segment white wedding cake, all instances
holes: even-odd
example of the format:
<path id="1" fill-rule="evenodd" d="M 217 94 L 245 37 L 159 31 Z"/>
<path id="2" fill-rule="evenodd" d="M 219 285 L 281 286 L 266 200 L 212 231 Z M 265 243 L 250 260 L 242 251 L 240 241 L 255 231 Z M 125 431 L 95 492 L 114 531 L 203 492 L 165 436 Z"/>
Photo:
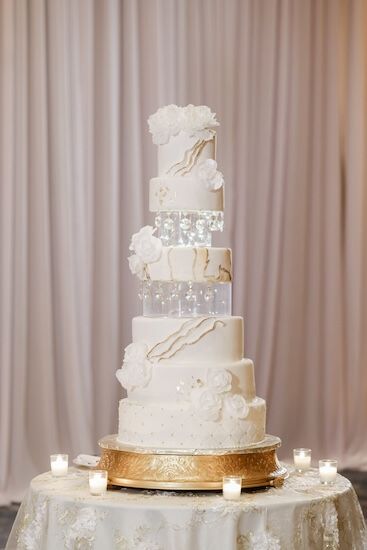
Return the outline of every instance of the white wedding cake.
<path id="1" fill-rule="evenodd" d="M 256 397 L 253 361 L 243 358 L 243 318 L 231 315 L 232 258 L 230 248 L 211 248 L 212 233 L 223 230 L 224 182 L 215 160 L 217 120 L 207 106 L 185 106 L 170 105 L 160 109 L 148 119 L 149 129 L 158 148 L 158 176 L 150 180 L 149 199 L 150 211 L 155 213 L 155 227 L 146 226 L 132 236 L 128 261 L 131 271 L 140 278 L 139 296 L 143 303 L 143 315 L 132 319 L 132 343 L 126 347 L 122 368 L 115 373 L 128 396 L 120 401 L 117 443 L 127 447 L 145 449 L 222 452 L 226 449 L 237 450 L 261 444 L 265 439 L 266 404 L 263 399 Z"/>

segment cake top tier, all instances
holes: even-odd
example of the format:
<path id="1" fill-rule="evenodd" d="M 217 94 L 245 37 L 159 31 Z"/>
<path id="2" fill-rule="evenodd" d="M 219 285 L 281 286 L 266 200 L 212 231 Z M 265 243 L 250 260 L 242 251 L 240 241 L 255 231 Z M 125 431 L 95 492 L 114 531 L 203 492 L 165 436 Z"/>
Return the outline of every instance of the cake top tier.
<path id="1" fill-rule="evenodd" d="M 129 249 L 132 253 L 128 259 L 130 269 L 141 281 L 138 295 L 143 301 L 144 315 L 157 315 L 175 317 L 231 315 L 231 250 L 222 248 L 211 248 L 211 233 L 223 230 L 224 185 L 223 176 L 217 169 L 215 158 L 216 115 L 206 106 L 195 106 L 191 105 L 184 107 L 170 105 L 161 108 L 148 119 L 149 130 L 158 149 L 159 176 L 150 180 L 150 211 L 155 212 L 154 227 L 146 226 L 133 235 Z"/>
<path id="2" fill-rule="evenodd" d="M 161 211 L 223 211 L 223 175 L 217 169 L 217 164 L 215 159 L 216 149 L 216 132 L 215 127 L 219 125 L 216 119 L 216 115 L 206 106 L 195 106 L 191 105 L 184 107 L 170 105 L 161 108 L 148 119 L 149 130 L 153 137 L 153 141 L 158 147 L 158 177 L 152 179 L 150 183 L 150 210 L 154 212 Z"/>

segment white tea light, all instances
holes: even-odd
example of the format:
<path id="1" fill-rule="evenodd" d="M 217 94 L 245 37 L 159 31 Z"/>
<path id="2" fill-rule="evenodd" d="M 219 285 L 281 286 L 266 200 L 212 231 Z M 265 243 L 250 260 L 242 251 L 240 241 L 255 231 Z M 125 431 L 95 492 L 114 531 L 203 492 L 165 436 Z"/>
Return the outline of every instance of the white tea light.
<path id="1" fill-rule="evenodd" d="M 303 448 L 293 449 L 294 458 L 294 462 L 295 470 L 299 472 L 301 472 L 306 471 L 310 469 L 311 461 L 311 449 Z"/>
<path id="2" fill-rule="evenodd" d="M 51 470 L 54 477 L 60 477 L 68 474 L 68 455 L 66 454 L 53 454 L 55 455 L 50 455 L 50 458 Z"/>
<path id="3" fill-rule="evenodd" d="M 319 468 L 320 482 L 325 485 L 332 484 L 336 481 L 337 467 L 337 461 L 335 460 L 324 459 L 319 461 Z"/>
<path id="4" fill-rule="evenodd" d="M 224 476 L 223 479 L 223 496 L 225 500 L 238 500 L 240 499 L 242 483 L 242 478 L 234 476 Z"/>
<path id="5" fill-rule="evenodd" d="M 93 470 L 89 472 L 89 481 L 90 493 L 93 495 L 102 495 L 106 493 L 107 487 L 107 476 L 108 472 L 105 470 Z"/>

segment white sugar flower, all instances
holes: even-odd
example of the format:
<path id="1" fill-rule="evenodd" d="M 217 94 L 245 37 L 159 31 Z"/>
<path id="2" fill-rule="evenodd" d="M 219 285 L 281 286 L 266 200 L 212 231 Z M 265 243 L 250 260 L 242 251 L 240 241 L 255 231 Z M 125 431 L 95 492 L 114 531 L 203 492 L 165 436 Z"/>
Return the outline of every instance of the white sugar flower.
<path id="1" fill-rule="evenodd" d="M 212 368 L 208 370 L 206 385 L 207 385 L 209 389 L 216 393 L 220 393 L 227 392 L 231 390 L 231 386 L 232 376 L 230 372 L 225 369 Z"/>
<path id="2" fill-rule="evenodd" d="M 199 184 L 205 188 L 211 191 L 217 190 L 221 188 L 224 182 L 222 173 L 217 170 L 217 162 L 212 159 L 206 159 L 198 164 L 195 170 L 195 174 L 198 179 Z"/>
<path id="3" fill-rule="evenodd" d="M 147 386 L 151 378 L 151 363 L 147 358 L 148 348 L 146 344 L 142 342 L 132 343 L 125 348 L 125 353 L 122 368 L 116 371 L 116 376 L 123 387 L 130 391 L 131 391 L 138 387 L 143 387 Z"/>
<path id="4" fill-rule="evenodd" d="M 122 387 L 129 391 L 133 390 L 133 365 L 130 363 L 124 363 L 122 367 L 116 371 L 116 376 Z"/>
<path id="5" fill-rule="evenodd" d="M 153 137 L 153 143 L 157 145 L 167 144 L 171 136 L 175 136 L 181 131 L 181 124 L 182 108 L 172 104 L 161 108 L 154 114 L 148 118 L 148 122 L 149 130 Z"/>
<path id="6" fill-rule="evenodd" d="M 249 412 L 249 407 L 246 402 L 243 396 L 236 394 L 228 394 L 224 396 L 223 403 L 224 411 L 229 415 L 234 418 L 239 419 L 243 419 L 247 417 Z"/>
<path id="7" fill-rule="evenodd" d="M 191 402 L 199 416 L 205 420 L 209 421 L 213 421 L 217 420 L 220 411 L 222 406 L 222 400 L 219 394 L 214 392 L 207 388 L 203 387 L 196 387 L 191 390 L 190 396 Z"/>
<path id="8" fill-rule="evenodd" d="M 139 363 L 144 361 L 147 357 L 148 349 L 148 345 L 143 342 L 136 342 L 128 345 L 125 349 L 124 357 L 123 362 Z"/>
<path id="9" fill-rule="evenodd" d="M 153 235 L 156 230 L 151 226 L 145 226 L 137 233 L 133 234 L 131 242 L 129 249 L 135 252 L 136 255 L 141 259 L 143 263 L 151 263 L 156 261 L 160 258 L 162 250 L 162 244 L 161 240 Z"/>
<path id="10" fill-rule="evenodd" d="M 128 257 L 129 267 L 132 274 L 136 275 L 141 279 L 143 278 L 144 274 L 144 263 L 142 259 L 138 256 L 135 254 Z"/>
<path id="11" fill-rule="evenodd" d="M 216 114 L 211 112 L 210 108 L 206 106 L 195 106 L 190 104 L 183 109 L 182 128 L 185 131 L 191 136 L 207 141 L 213 138 L 213 134 L 208 130 L 211 128 L 219 125 L 215 118 Z"/>
<path id="12" fill-rule="evenodd" d="M 181 130 L 187 132 L 190 136 L 207 141 L 213 138 L 213 133 L 208 130 L 219 125 L 215 117 L 215 113 L 212 113 L 209 107 L 205 106 L 195 106 L 191 104 L 183 108 L 172 104 L 161 108 L 155 113 L 148 118 L 148 122 L 149 130 L 153 137 L 153 143 L 160 145 L 167 144 L 172 136 L 178 135 Z"/>
<path id="13" fill-rule="evenodd" d="M 151 377 L 151 363 L 147 360 L 139 364 L 129 363 L 124 363 L 121 369 L 116 371 L 116 376 L 119 381 L 124 388 L 129 391 L 133 391 L 134 389 L 139 388 L 146 387 L 150 381 Z"/>

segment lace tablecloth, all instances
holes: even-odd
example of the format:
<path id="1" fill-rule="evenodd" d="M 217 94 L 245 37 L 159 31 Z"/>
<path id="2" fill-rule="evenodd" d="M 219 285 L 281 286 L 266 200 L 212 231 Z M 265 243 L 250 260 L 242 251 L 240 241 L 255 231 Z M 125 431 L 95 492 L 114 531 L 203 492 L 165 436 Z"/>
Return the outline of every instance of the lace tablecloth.
<path id="1" fill-rule="evenodd" d="M 301 475 L 294 472 L 288 467 L 290 475 L 281 489 L 270 488 L 266 490 L 253 492 L 242 492 L 241 501 L 225 501 L 219 492 L 176 492 L 130 489 L 109 490 L 105 496 L 96 497 L 90 496 L 88 484 L 88 471 L 71 469 L 66 478 L 53 478 L 50 472 L 41 475 L 32 480 L 28 495 L 20 508 L 7 544 L 6 549 L 48 550 L 69 549 L 134 550 L 210 550 L 253 549 L 259 550 L 298 549 L 320 549 L 333 548 L 363 550 L 367 548 L 366 528 L 357 497 L 349 481 L 338 474 L 336 484 L 330 487 L 320 486 L 317 469 Z"/>

